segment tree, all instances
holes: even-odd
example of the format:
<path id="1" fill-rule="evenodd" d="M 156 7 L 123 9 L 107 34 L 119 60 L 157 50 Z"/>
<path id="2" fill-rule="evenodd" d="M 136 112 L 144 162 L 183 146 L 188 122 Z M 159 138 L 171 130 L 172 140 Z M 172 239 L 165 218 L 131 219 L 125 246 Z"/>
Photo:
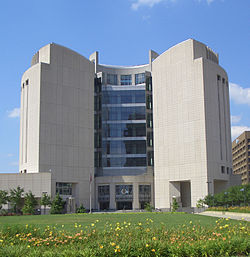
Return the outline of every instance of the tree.
<path id="1" fill-rule="evenodd" d="M 54 198 L 52 202 L 51 207 L 50 213 L 53 214 L 61 214 L 63 210 L 65 202 L 63 200 L 58 193 L 55 198 Z"/>
<path id="2" fill-rule="evenodd" d="M 11 189 L 10 191 L 10 195 L 9 200 L 13 210 L 16 214 L 21 213 L 22 201 L 22 195 L 24 191 L 24 189 L 19 186 L 15 189 Z"/>
<path id="3" fill-rule="evenodd" d="M 176 211 L 179 207 L 179 205 L 176 199 L 177 198 L 173 198 L 172 208 L 172 212 L 176 212 Z"/>
<path id="4" fill-rule="evenodd" d="M 199 199 L 197 202 L 196 207 L 199 208 L 203 208 L 204 206 L 204 200 L 203 199 Z"/>
<path id="5" fill-rule="evenodd" d="M 208 205 L 208 207 L 210 207 L 214 205 L 214 196 L 213 196 L 210 194 L 208 194 L 204 199 L 204 204 Z"/>
<path id="6" fill-rule="evenodd" d="M 37 201 L 31 191 L 29 191 L 29 192 L 25 194 L 24 201 L 24 207 L 22 208 L 22 212 L 26 214 L 35 214 L 35 208 L 37 204 Z"/>
<path id="7" fill-rule="evenodd" d="M 2 207 L 3 204 L 7 204 L 8 200 L 9 200 L 8 193 L 6 190 L 0 190 L 0 209 L 1 211 Z"/>
<path id="8" fill-rule="evenodd" d="M 45 213 L 46 211 L 46 206 L 51 206 L 51 197 L 45 193 L 44 195 L 43 193 L 41 200 L 40 199 L 40 204 L 44 206 L 44 214 L 47 214 Z"/>

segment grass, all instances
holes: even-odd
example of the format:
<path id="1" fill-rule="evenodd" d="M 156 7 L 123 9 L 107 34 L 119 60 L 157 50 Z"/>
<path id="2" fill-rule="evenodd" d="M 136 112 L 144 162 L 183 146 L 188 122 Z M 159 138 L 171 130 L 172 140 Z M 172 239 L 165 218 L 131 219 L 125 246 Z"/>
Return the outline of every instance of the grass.
<path id="1" fill-rule="evenodd" d="M 239 221 L 188 214 L 174 213 L 130 213 L 128 214 L 91 214 L 57 215 L 27 216 L 20 216 L 0 217 L 0 256 L 113 256 L 117 255 L 124 256 L 247 256 L 250 251 L 249 235 L 250 235 L 249 223 L 245 221 Z"/>

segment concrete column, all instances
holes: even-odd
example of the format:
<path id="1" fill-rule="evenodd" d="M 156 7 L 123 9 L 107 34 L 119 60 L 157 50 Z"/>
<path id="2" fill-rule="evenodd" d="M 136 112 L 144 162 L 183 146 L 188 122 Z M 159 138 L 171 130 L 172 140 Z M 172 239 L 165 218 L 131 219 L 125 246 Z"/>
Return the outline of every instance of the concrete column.
<path id="1" fill-rule="evenodd" d="M 139 203 L 139 188 L 138 183 L 133 183 L 133 210 L 139 209 L 140 208 Z"/>
<path id="2" fill-rule="evenodd" d="M 111 183 L 110 186 L 110 209 L 116 209 L 115 193 L 115 184 Z"/>

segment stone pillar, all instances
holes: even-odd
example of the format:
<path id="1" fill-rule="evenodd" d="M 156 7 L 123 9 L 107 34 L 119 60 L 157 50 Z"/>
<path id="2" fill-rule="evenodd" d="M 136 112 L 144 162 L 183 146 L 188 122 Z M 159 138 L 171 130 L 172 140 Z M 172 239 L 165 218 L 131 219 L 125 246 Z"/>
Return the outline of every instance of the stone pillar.
<path id="1" fill-rule="evenodd" d="M 115 184 L 111 183 L 110 186 L 110 209 L 116 209 L 115 193 Z"/>
<path id="2" fill-rule="evenodd" d="M 139 202 L 139 187 L 138 183 L 133 183 L 133 210 L 137 210 L 140 209 Z"/>

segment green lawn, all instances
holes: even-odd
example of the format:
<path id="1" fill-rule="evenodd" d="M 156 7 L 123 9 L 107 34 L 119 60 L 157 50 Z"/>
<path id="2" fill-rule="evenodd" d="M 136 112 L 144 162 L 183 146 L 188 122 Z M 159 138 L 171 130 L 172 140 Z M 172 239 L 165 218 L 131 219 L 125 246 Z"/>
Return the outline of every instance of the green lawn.
<path id="1" fill-rule="evenodd" d="M 97 220 L 99 220 L 97 227 L 99 228 L 103 228 L 107 221 L 109 223 L 125 222 L 123 221 L 135 223 L 142 222 L 149 218 L 153 220 L 152 227 L 160 227 L 164 224 L 166 226 L 170 228 L 176 226 L 190 223 L 190 221 L 201 224 L 201 225 L 206 227 L 209 226 L 214 225 L 217 218 L 198 215 L 178 213 L 111 213 L 99 214 L 87 214 L 53 215 L 37 215 L 15 216 L 4 216 L 0 217 L 0 228 L 7 225 L 26 225 L 26 224 L 39 226 L 43 227 L 48 226 L 46 225 L 60 227 L 64 224 L 64 228 L 71 230 L 74 226 L 75 223 L 81 224 L 83 227 L 88 226 Z M 230 223 L 235 224 L 240 223 L 234 220 L 230 220 Z"/>
<path id="2" fill-rule="evenodd" d="M 83 214 L 61 215 L 21 216 L 0 217 L 0 256 L 32 256 L 37 257 L 44 256 L 49 257 L 60 256 L 114 256 L 118 255 L 123 256 L 217 256 L 248 256 L 250 249 L 249 237 L 250 233 L 249 223 L 245 221 L 238 221 L 227 219 L 220 219 L 212 217 L 202 216 L 192 214 L 176 213 L 107 213 L 103 214 Z"/>

